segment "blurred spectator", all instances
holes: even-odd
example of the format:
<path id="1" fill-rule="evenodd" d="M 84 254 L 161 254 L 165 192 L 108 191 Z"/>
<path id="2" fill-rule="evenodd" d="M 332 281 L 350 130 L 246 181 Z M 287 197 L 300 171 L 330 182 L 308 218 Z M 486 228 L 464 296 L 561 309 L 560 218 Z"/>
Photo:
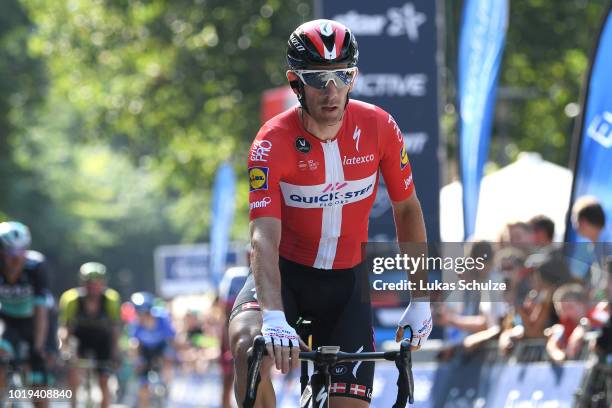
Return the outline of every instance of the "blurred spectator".
<path id="1" fill-rule="evenodd" d="M 577 199 L 572 208 L 572 223 L 578 234 L 589 241 L 590 245 L 584 245 L 580 244 L 573 252 L 572 272 L 577 276 L 584 280 L 591 300 L 603 300 L 605 297 L 605 290 L 607 279 L 607 274 L 604 269 L 605 247 L 601 240 L 606 222 L 605 215 L 603 208 L 595 197 L 585 196 Z"/>
<path id="2" fill-rule="evenodd" d="M 504 248 L 509 246 L 513 246 L 519 248 L 528 249 L 533 243 L 532 229 L 530 224 L 520 221 L 507 223 L 500 235 L 500 247 Z"/>
<path id="3" fill-rule="evenodd" d="M 546 347 L 547 352 L 552 360 L 556 362 L 560 362 L 577 357 L 582 349 L 585 335 L 588 330 L 588 326 L 586 323 L 586 317 L 588 309 L 588 298 L 583 288 L 577 284 L 568 284 L 560 287 L 554 292 L 553 301 L 556 312 L 559 318 L 560 323 L 556 324 L 546 331 L 548 339 Z"/>
<path id="4" fill-rule="evenodd" d="M 601 302 L 598 306 L 604 306 L 607 313 L 607 320 L 603 324 L 600 334 L 597 339 L 596 346 L 596 351 L 600 356 L 604 358 L 609 355 L 612 355 L 612 309 L 610 302 L 612 299 L 612 255 L 606 258 L 606 269 L 608 277 L 607 292 L 607 298 L 605 302 Z"/>
<path id="5" fill-rule="evenodd" d="M 596 198 L 589 196 L 585 196 L 577 199 L 572 209 L 572 222 L 579 235 L 583 236 L 593 243 L 599 242 L 600 237 L 604 229 L 606 221 L 603 208 Z"/>
<path id="6" fill-rule="evenodd" d="M 453 348 L 461 344 L 468 352 L 498 335 L 500 331 L 500 324 L 507 311 L 507 305 L 500 299 L 492 299 L 491 293 L 478 291 L 463 291 L 463 300 L 458 309 L 442 305 L 437 308 L 435 321 L 437 325 L 446 327 L 448 344 Z M 481 258 L 485 260 L 483 269 L 474 268 L 466 271 L 461 279 L 468 281 L 484 282 L 489 280 L 498 281 L 502 278 L 496 278 L 491 274 L 494 257 L 493 247 L 488 241 L 480 241 L 472 244 L 468 254 L 473 259 Z M 449 356 L 452 353 L 442 353 L 442 357 Z"/>
<path id="7" fill-rule="evenodd" d="M 551 245 L 553 241 L 555 229 L 555 225 L 553 221 L 548 217 L 544 215 L 537 215 L 530 219 L 528 223 L 530 225 L 532 233 L 532 241 L 536 246 L 541 247 L 545 247 Z"/>
<path id="8" fill-rule="evenodd" d="M 559 286 L 573 281 L 566 265 L 558 258 L 554 257 L 547 253 L 538 253 L 528 257 L 525 263 L 525 268 L 521 270 L 522 278 L 517 282 L 518 287 L 514 295 L 515 299 L 513 307 L 514 314 L 512 323 L 506 327 L 500 336 L 499 346 L 502 353 L 506 353 L 513 348 L 517 341 L 524 338 L 531 339 L 544 338 L 544 330 L 556 321 L 556 316 L 553 309 L 552 298 L 555 289 Z"/>

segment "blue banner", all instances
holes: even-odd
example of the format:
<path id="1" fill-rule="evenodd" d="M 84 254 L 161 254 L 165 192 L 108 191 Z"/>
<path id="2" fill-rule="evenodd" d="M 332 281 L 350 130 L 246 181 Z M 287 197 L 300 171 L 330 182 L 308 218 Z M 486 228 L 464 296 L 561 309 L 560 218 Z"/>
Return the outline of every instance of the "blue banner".
<path id="1" fill-rule="evenodd" d="M 343 23 L 353 31 L 359 46 L 359 74 L 350 97 L 376 105 L 393 115 L 403 133 L 404 141 L 413 171 L 415 184 L 425 219 L 428 241 L 439 242 L 439 191 L 440 187 L 439 156 L 439 100 L 437 56 L 440 52 L 438 48 L 436 17 L 437 9 L 435 0 L 388 0 L 383 2 L 366 0 L 328 0 L 316 2 L 319 8 L 316 12 L 318 17 L 332 19 Z M 394 241 L 396 234 L 390 200 L 382 182 L 370 216 L 369 229 L 370 240 L 381 241 Z"/>
<path id="2" fill-rule="evenodd" d="M 606 217 L 606 227 L 603 234 L 600 238 L 601 242 L 612 241 L 612 91 L 612 18 L 612 4 L 608 10 L 601 29 L 595 52 L 592 57 L 590 73 L 586 89 L 580 121 L 577 148 L 574 154 L 574 181 L 570 208 L 577 199 L 586 195 L 596 197 L 604 209 Z M 575 242 L 579 240 L 568 216 L 566 242 Z"/>
<path id="3" fill-rule="evenodd" d="M 236 179 L 232 166 L 228 163 L 224 163 L 218 168 L 213 187 L 210 242 L 210 269 L 213 279 L 219 281 L 226 267 L 226 260 L 230 236 L 230 232 L 234 214 L 235 202 Z"/>
<path id="4" fill-rule="evenodd" d="M 464 235 L 466 239 L 474 233 L 483 168 L 488 155 L 494 109 L 498 75 L 504 49 L 509 9 L 508 0 L 466 0 L 464 4 L 463 19 L 460 36 L 458 69 L 459 79 L 458 85 L 459 107 L 459 143 L 460 169 L 463 191 Z"/>

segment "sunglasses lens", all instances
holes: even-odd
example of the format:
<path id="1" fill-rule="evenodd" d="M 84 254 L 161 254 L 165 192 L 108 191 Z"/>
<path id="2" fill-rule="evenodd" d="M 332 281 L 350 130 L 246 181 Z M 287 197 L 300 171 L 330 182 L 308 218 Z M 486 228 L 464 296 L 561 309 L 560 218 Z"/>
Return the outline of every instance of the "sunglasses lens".
<path id="1" fill-rule="evenodd" d="M 343 88 L 351 83 L 355 75 L 355 70 L 337 70 L 335 71 L 302 71 L 298 73 L 305 84 L 318 89 L 324 89 L 330 81 L 333 81 L 337 88 Z"/>

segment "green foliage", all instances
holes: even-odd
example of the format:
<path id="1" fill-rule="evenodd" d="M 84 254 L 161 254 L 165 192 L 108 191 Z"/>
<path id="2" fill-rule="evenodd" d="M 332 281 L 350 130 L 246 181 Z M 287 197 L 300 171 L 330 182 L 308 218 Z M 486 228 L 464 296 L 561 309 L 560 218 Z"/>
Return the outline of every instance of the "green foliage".
<path id="1" fill-rule="evenodd" d="M 574 118 L 564 113 L 568 104 L 579 102 L 588 62 L 608 0 L 574 0 L 568 1 L 530 0 L 510 2 L 509 27 L 499 83 L 498 99 L 490 155 L 490 159 L 502 165 L 514 160 L 519 151 L 538 151 L 546 159 L 567 167 L 574 127 Z M 461 1 L 447 7 L 447 26 L 453 29 L 447 32 L 447 60 L 450 70 L 447 95 L 451 105 L 456 103 L 455 87 L 458 34 L 460 26 Z M 449 132 L 450 157 L 454 157 L 456 150 L 456 123 L 450 117 L 456 115 L 452 108 L 443 123 Z"/>
<path id="2" fill-rule="evenodd" d="M 284 58 L 286 39 L 293 28 L 310 16 L 310 4 L 296 0 L 287 1 L 117 0 L 66 0 L 49 2 L 44 0 L 2 1 L 0 64 L 0 103 L 13 103 L 1 111 L 9 114 L 0 118 L 2 154 L 7 156 L 0 163 L 1 210 L 12 218 L 18 218 L 32 226 L 35 247 L 51 257 L 56 270 L 62 271 L 56 285 L 61 288 L 75 283 L 77 265 L 89 259 L 100 259 L 116 272 L 113 279 L 127 290 L 152 287 L 152 249 L 161 244 L 207 240 L 211 183 L 218 164 L 227 159 L 234 161 L 239 177 L 244 175 L 247 147 L 259 127 L 259 99 L 263 90 L 284 83 Z M 247 238 L 246 184 L 242 178 L 234 237 Z M 5 71 L 17 71 L 19 80 L 12 79 Z"/>

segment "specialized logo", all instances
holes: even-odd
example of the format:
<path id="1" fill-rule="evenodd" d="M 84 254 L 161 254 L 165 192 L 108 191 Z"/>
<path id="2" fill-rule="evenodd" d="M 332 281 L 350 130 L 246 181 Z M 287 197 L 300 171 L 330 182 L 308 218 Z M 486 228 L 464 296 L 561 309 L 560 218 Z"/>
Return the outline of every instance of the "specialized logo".
<path id="1" fill-rule="evenodd" d="M 612 147 L 612 113 L 610 112 L 604 111 L 602 115 L 596 115 L 591 122 L 587 130 L 587 135 L 591 138 L 597 142 L 603 147 L 607 149 Z"/>
<path id="2" fill-rule="evenodd" d="M 360 128 L 356 126 L 353 135 L 353 140 L 355 140 L 355 142 L 356 150 L 359 151 L 359 141 L 361 133 L 361 129 Z"/>
<path id="3" fill-rule="evenodd" d="M 318 407 L 321 408 L 325 407 L 325 403 L 327 400 L 328 395 L 324 388 L 322 387 L 319 392 L 315 399 L 315 402 L 318 403 Z"/>
<path id="4" fill-rule="evenodd" d="M 250 155 L 250 160 L 253 161 L 267 162 L 267 158 L 272 147 L 272 143 L 267 140 L 255 140 L 251 148 Z"/>
<path id="5" fill-rule="evenodd" d="M 264 197 L 262 200 L 256 201 L 249 204 L 249 207 L 251 210 L 259 208 L 265 208 L 272 202 L 271 197 Z"/>
<path id="6" fill-rule="evenodd" d="M 307 153 L 311 150 L 311 146 L 309 142 L 303 137 L 302 138 L 301 136 L 296 139 L 295 146 L 298 151 L 302 153 Z"/>
<path id="7" fill-rule="evenodd" d="M 363 362 L 364 361 L 359 361 L 355 363 L 355 364 L 352 371 L 352 374 L 355 379 L 357 379 L 357 372 L 358 370 L 361 366 Z M 360 353 L 364 350 L 364 346 L 362 344 L 356 351 L 356 353 Z"/>
<path id="8" fill-rule="evenodd" d="M 330 36 L 334 33 L 333 32 L 332 26 L 329 21 L 325 21 L 321 23 L 319 29 L 320 29 L 320 33 L 325 36 Z"/>
<path id="9" fill-rule="evenodd" d="M 343 165 L 349 165 L 362 164 L 370 162 L 373 162 L 375 158 L 374 154 L 369 154 L 371 155 L 366 155 L 357 157 L 353 157 L 349 158 L 347 156 L 343 156 L 343 162 L 342 160 Z"/>
<path id="10" fill-rule="evenodd" d="M 405 146 L 402 142 L 402 146 L 400 150 L 400 167 L 402 170 L 407 166 L 409 162 L 408 157 Z"/>
<path id="11" fill-rule="evenodd" d="M 250 191 L 264 190 L 268 190 L 268 175 L 269 167 L 249 167 L 249 173 Z"/>
<path id="12" fill-rule="evenodd" d="M 349 180 L 338 182 L 307 186 L 296 185 L 283 182 L 279 183 L 283 194 L 284 201 L 287 206 L 301 208 L 322 208 L 350 204 L 364 199 L 368 197 L 373 193 L 376 180 L 376 172 L 366 178 L 358 180 Z"/>

